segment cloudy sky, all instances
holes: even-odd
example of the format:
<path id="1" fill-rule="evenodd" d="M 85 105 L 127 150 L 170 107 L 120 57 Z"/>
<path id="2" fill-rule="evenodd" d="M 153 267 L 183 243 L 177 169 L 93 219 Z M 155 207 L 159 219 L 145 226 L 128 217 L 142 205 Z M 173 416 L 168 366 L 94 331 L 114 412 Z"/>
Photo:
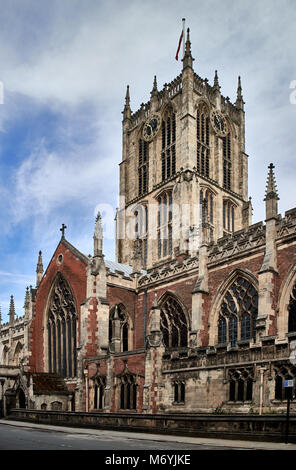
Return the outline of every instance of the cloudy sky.
<path id="1" fill-rule="evenodd" d="M 48 264 L 61 235 L 59 229 L 64 222 L 67 226 L 66 238 L 85 254 L 92 253 L 92 239 L 97 205 L 102 203 L 117 207 L 118 183 L 118 165 L 121 159 L 121 120 L 127 83 L 130 87 L 132 111 L 136 111 L 141 103 L 149 100 L 155 74 L 160 88 L 181 73 L 181 63 L 174 59 L 184 17 L 190 30 L 195 72 L 212 83 L 217 68 L 222 94 L 236 100 L 237 75 L 241 75 L 246 114 L 246 151 L 249 155 L 249 192 L 254 205 L 253 223 L 264 219 L 264 197 L 268 163 L 274 162 L 280 199 L 278 208 L 282 214 L 295 206 L 296 146 L 296 78 L 295 45 L 296 0 L 82 0 L 0 0 L 0 99 L 0 302 L 3 320 L 6 321 L 10 295 L 14 294 L 17 314 L 22 316 L 26 285 L 35 285 L 35 272 L 39 249 L 43 252 L 44 268 Z M 114 259 L 114 242 L 110 233 L 103 241 L 106 259 Z"/>

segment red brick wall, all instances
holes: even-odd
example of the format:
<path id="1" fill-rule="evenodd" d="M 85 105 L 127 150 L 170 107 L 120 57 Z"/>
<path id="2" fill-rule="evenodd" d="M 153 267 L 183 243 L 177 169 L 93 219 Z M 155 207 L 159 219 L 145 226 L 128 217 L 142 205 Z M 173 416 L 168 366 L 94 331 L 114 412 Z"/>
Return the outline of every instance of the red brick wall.
<path id="1" fill-rule="evenodd" d="M 46 335 L 46 330 L 43 331 L 43 323 L 46 312 L 47 302 L 51 287 L 58 272 L 62 273 L 68 281 L 72 289 L 76 303 L 78 318 L 78 331 L 77 342 L 80 343 L 80 305 L 86 296 L 86 265 L 66 248 L 61 240 L 54 255 L 38 288 L 36 300 L 34 317 L 32 321 L 30 330 L 31 342 L 31 349 L 32 353 L 30 359 L 30 370 L 38 372 L 42 372 L 46 370 L 46 366 L 44 363 L 44 351 L 43 347 L 44 341 L 44 335 Z M 59 267 L 56 261 L 59 254 L 63 254 L 63 262 Z"/>

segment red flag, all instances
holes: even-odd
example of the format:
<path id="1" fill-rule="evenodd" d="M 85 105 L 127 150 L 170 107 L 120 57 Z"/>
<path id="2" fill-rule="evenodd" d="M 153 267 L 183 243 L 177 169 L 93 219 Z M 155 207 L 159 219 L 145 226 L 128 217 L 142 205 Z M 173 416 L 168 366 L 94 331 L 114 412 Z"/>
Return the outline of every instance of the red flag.
<path id="1" fill-rule="evenodd" d="M 176 57 L 175 57 L 178 62 L 178 56 L 180 49 L 183 37 L 183 29 L 179 40 L 178 48 L 176 53 Z"/>

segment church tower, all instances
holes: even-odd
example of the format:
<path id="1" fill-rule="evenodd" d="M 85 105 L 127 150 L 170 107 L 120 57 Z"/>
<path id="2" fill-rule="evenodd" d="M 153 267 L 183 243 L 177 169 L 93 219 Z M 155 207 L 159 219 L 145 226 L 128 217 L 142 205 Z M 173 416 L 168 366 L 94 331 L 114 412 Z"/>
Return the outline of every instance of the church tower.
<path id="1" fill-rule="evenodd" d="M 250 225 L 251 204 L 248 199 L 248 157 L 245 152 L 245 120 L 244 105 L 240 76 L 238 80 L 237 95 L 234 105 L 221 94 L 217 70 L 212 85 L 194 73 L 190 37 L 188 28 L 181 74 L 159 91 L 155 76 L 149 101 L 133 114 L 130 104 L 130 90 L 127 86 L 122 125 L 123 131 L 122 161 L 120 165 L 120 206 L 116 215 L 117 231 L 116 256 L 118 262 L 132 265 L 135 254 L 140 252 L 143 269 L 169 260 L 178 254 L 187 253 L 196 254 L 200 245 L 201 223 L 203 216 L 207 218 L 210 243 Z"/>

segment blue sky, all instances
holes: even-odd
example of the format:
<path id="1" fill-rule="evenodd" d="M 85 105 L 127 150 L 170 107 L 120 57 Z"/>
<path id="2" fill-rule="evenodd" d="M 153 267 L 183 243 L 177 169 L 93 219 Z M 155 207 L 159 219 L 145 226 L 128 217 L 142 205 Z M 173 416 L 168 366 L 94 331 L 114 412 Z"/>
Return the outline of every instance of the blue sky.
<path id="1" fill-rule="evenodd" d="M 290 99 L 293 89 L 289 85 L 296 79 L 295 44 L 296 0 L 184 0 L 140 0 L 50 0 L 0 0 L 0 76 L 4 89 L 4 102 L 0 106 L 0 302 L 3 320 L 7 319 L 10 295 L 14 293 L 17 315 L 22 315 L 26 285 L 35 285 L 35 272 L 39 249 L 43 251 L 43 260 L 46 267 L 60 238 L 61 223 L 67 224 L 66 238 L 85 254 L 91 253 L 96 207 L 99 203 L 111 204 L 116 209 L 118 190 L 118 165 L 121 159 L 121 120 L 127 83 L 130 87 L 132 111 L 136 111 L 141 103 L 149 100 L 155 74 L 160 88 L 181 73 L 181 63 L 174 59 L 184 16 L 190 31 L 195 72 L 212 83 L 217 68 L 222 94 L 236 100 L 237 75 L 241 75 L 246 114 L 246 151 L 249 156 L 249 192 L 254 205 L 253 223 L 264 219 L 264 197 L 268 163 L 274 162 L 280 200 L 278 210 L 282 213 L 295 206 L 296 144 L 295 138 L 296 106 Z M 114 259 L 114 242 L 110 236 L 103 239 L 106 259 Z"/>

